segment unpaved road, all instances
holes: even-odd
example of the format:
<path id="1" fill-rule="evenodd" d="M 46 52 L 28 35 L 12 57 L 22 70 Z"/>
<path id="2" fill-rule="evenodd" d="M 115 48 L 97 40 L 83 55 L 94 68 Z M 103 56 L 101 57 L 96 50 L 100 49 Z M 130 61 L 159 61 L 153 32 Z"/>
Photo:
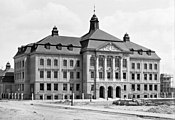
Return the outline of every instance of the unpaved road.
<path id="1" fill-rule="evenodd" d="M 32 101 L 0 101 L 0 120 L 151 120 L 151 118 L 142 118 L 135 116 L 126 115 L 122 114 L 117 114 L 103 113 L 91 111 L 87 111 L 71 109 L 66 109 L 55 107 L 47 107 L 35 105 Z"/>

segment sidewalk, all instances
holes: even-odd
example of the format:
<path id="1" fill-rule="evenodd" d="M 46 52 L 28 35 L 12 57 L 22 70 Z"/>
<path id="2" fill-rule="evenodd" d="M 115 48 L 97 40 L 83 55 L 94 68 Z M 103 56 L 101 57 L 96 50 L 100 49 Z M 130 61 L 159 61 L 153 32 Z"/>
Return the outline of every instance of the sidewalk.
<path id="1" fill-rule="evenodd" d="M 160 118 L 169 119 L 173 119 L 173 120 L 175 119 L 175 115 L 173 114 L 168 114 L 156 113 L 146 112 L 136 111 L 120 110 L 113 109 L 103 108 L 94 107 L 86 106 L 74 106 L 59 104 L 42 103 L 34 103 L 34 105 L 38 105 L 48 107 L 55 107 L 67 109 L 76 109 L 88 111 L 92 111 L 101 112 L 115 114 L 122 114 L 133 115 L 143 117 L 149 117 Z"/>

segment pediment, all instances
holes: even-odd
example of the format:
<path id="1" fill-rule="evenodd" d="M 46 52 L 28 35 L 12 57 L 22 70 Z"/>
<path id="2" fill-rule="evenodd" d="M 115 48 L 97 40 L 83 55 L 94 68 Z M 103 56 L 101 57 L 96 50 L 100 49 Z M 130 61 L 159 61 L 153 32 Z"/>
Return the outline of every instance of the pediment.
<path id="1" fill-rule="evenodd" d="M 120 49 L 115 45 L 111 43 L 109 43 L 107 44 L 97 50 L 104 51 L 116 51 L 120 52 L 122 50 Z"/>

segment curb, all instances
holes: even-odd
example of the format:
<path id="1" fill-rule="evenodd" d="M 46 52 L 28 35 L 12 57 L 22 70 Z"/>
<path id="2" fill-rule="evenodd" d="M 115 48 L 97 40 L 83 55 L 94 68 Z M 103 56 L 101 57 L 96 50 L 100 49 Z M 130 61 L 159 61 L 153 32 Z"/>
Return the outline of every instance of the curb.
<path id="1" fill-rule="evenodd" d="M 171 114 L 154 113 L 147 112 L 133 111 L 120 110 L 110 109 L 105 108 L 105 109 L 92 108 L 77 106 L 60 105 L 50 104 L 44 104 L 34 103 L 33 105 L 48 107 L 62 108 L 65 109 L 76 109 L 80 110 L 89 111 L 101 112 L 115 114 L 119 114 L 132 115 L 140 117 L 149 117 L 156 118 L 169 119 L 173 120 L 175 119 L 175 115 Z"/>

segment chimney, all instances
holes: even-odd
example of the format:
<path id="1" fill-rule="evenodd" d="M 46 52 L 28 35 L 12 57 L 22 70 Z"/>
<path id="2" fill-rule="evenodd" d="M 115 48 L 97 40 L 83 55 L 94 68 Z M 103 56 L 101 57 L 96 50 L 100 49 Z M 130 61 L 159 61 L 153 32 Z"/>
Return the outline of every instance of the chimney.
<path id="1" fill-rule="evenodd" d="M 52 32 L 52 36 L 58 36 L 58 31 L 56 26 L 54 26 Z"/>
<path id="2" fill-rule="evenodd" d="M 130 38 L 128 34 L 126 33 L 123 38 L 123 40 L 124 42 L 129 41 L 130 41 Z"/>

